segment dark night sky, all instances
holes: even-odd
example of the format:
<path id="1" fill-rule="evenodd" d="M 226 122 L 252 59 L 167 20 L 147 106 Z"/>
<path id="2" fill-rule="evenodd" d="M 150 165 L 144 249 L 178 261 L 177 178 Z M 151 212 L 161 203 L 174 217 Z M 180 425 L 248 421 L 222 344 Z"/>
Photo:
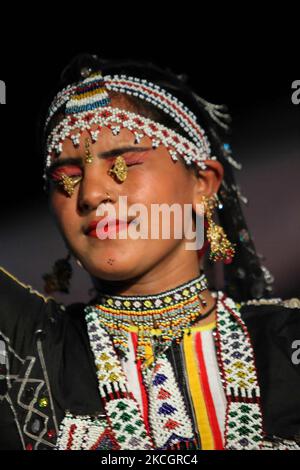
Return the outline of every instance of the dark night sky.
<path id="1" fill-rule="evenodd" d="M 276 294 L 284 297 L 300 295 L 300 223 L 299 219 L 300 207 L 300 131 L 299 126 L 300 106 L 294 106 L 291 101 L 291 83 L 298 78 L 293 71 L 284 72 L 283 63 L 274 53 L 271 58 L 261 47 L 259 56 L 249 47 L 242 53 L 236 44 L 229 49 L 225 44 L 207 45 L 198 38 L 183 38 L 167 35 L 162 42 L 160 37 L 147 42 L 147 34 L 127 36 L 124 31 L 116 29 L 114 34 L 119 36 L 115 44 L 111 41 L 106 44 L 104 31 L 97 40 L 91 39 L 91 47 L 72 40 L 52 41 L 50 45 L 43 42 L 45 36 L 39 35 L 33 39 L 24 38 L 3 54 L 1 60 L 0 79 L 5 80 L 7 85 L 7 106 L 0 106 L 1 136 L 1 161 L 2 175 L 0 188 L 1 220 L 0 244 L 1 256 L 0 264 L 24 281 L 42 290 L 41 273 L 47 271 L 55 259 L 66 254 L 64 246 L 48 213 L 47 204 L 42 191 L 42 162 L 36 148 L 36 123 L 41 105 L 50 89 L 57 81 L 59 73 L 73 55 L 79 52 L 90 52 L 109 57 L 131 57 L 152 60 L 160 65 L 169 67 L 177 73 L 189 74 L 191 84 L 200 95 L 213 102 L 225 103 L 229 106 L 233 119 L 232 145 L 236 158 L 243 163 L 245 169 L 237 175 L 243 191 L 249 197 L 250 203 L 246 211 L 258 250 L 266 256 L 266 264 L 276 276 Z M 89 279 L 77 268 L 71 295 L 66 301 L 85 299 Z"/>

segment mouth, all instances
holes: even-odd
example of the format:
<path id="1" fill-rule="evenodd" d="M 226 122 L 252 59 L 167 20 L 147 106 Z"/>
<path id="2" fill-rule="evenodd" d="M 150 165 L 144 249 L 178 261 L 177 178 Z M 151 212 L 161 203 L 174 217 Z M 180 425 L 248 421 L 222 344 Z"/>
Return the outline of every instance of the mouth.
<path id="1" fill-rule="evenodd" d="M 84 231 L 85 235 L 93 238 L 104 239 L 109 238 L 111 234 L 114 234 L 127 229 L 131 221 L 116 219 L 110 219 L 106 217 L 102 219 L 97 221 L 92 221 Z"/>

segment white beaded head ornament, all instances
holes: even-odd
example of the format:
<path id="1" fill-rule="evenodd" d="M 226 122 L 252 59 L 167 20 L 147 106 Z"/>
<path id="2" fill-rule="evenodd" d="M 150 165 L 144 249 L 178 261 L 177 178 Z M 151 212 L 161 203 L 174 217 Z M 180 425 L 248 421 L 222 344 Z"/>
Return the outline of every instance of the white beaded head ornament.
<path id="1" fill-rule="evenodd" d="M 75 147 L 79 145 L 81 134 L 86 130 L 89 134 L 92 142 L 96 142 L 101 128 L 108 127 L 115 136 L 124 128 L 129 129 L 135 137 L 135 143 L 139 143 L 145 135 L 151 139 L 153 148 L 163 145 L 167 148 L 172 159 L 183 158 L 187 165 L 194 163 L 201 169 L 205 169 L 205 159 L 217 159 L 211 155 L 211 148 L 205 132 L 197 122 L 197 118 L 185 105 L 172 95 L 153 83 L 133 77 L 128 77 L 124 75 L 107 75 L 103 77 L 101 72 L 91 73 L 90 69 L 85 69 L 81 71 L 84 79 L 78 83 L 66 87 L 56 95 L 48 111 L 45 127 L 47 127 L 53 116 L 65 105 L 64 118 L 54 128 L 48 136 L 46 143 L 46 165 L 44 177 L 46 179 L 46 169 L 50 166 L 52 161 L 60 155 L 65 139 L 70 139 Z M 139 114 L 110 106 L 109 90 L 135 96 L 150 103 L 169 115 L 183 130 L 188 137 L 184 137 L 174 130 Z"/>

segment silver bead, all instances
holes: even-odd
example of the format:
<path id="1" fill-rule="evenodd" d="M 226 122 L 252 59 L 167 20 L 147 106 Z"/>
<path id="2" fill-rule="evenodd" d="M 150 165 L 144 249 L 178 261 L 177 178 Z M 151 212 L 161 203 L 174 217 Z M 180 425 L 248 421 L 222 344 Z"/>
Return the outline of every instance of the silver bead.
<path id="1" fill-rule="evenodd" d="M 82 68 L 81 67 L 80 74 L 83 78 L 88 78 L 92 71 L 93 70 L 89 67 L 86 66 Z"/>

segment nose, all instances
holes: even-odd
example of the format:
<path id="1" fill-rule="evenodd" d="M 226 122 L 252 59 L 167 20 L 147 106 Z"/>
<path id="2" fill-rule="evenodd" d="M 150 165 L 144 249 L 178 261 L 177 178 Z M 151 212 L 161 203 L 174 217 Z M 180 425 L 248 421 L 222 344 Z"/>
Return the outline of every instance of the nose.
<path id="1" fill-rule="evenodd" d="M 115 202 L 114 190 L 112 188 L 112 178 L 108 174 L 104 172 L 102 168 L 93 168 L 89 167 L 85 172 L 85 174 L 81 182 L 79 191 L 78 204 L 81 213 L 86 213 L 97 209 L 100 204 L 106 202 Z"/>

